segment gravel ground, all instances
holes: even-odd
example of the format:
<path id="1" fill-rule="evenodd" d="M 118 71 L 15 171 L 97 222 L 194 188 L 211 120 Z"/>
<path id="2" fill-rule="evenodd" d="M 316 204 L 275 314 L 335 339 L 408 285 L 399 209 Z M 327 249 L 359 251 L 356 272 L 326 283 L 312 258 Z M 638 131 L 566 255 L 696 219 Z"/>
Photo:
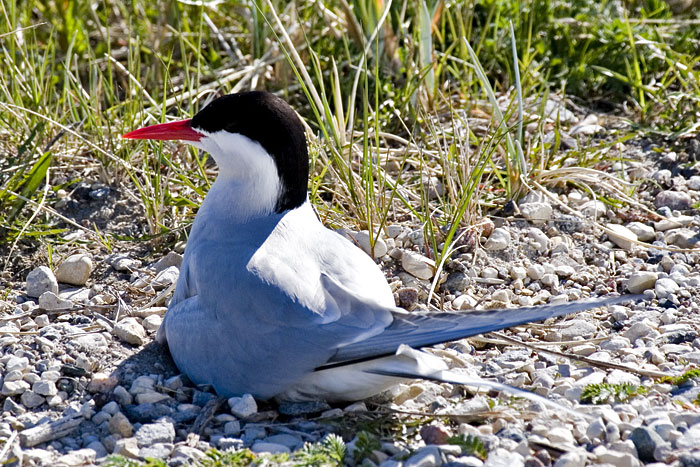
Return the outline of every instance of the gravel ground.
<path id="1" fill-rule="evenodd" d="M 436 297 L 446 310 L 521 306 L 568 301 L 612 293 L 645 293 L 644 302 L 590 311 L 554 321 L 518 327 L 502 333 L 454 342 L 434 349 L 451 367 L 535 392 L 581 413 L 577 416 L 503 394 L 430 382 L 405 384 L 375 399 L 346 406 L 330 406 L 324 403 L 280 405 L 254 400 L 249 396 L 220 401 L 207 387 L 195 387 L 178 372 L 164 349 L 152 342 L 177 278 L 183 245 L 172 251 L 151 251 L 151 245 L 113 244 L 111 253 L 78 228 L 67 232 L 72 242 L 54 251 L 55 268 L 31 246 L 19 245 L 2 280 L 7 281 L 4 313 L 0 318 L 1 375 L 0 458 L 10 465 L 100 465 L 112 452 L 131 459 L 159 458 L 174 466 L 195 462 L 211 448 L 222 450 L 249 448 L 255 453 L 291 453 L 334 432 L 344 436 L 348 449 L 347 462 L 386 467 L 446 465 L 487 466 L 580 466 L 588 464 L 700 466 L 699 379 L 665 380 L 661 376 L 678 376 L 700 364 L 700 298 L 699 225 L 700 178 L 692 166 L 700 155 L 700 139 L 689 139 L 676 146 L 635 139 L 617 147 L 622 162 L 596 168 L 643 182 L 635 196 L 640 204 L 618 209 L 591 199 L 585 191 L 567 189 L 528 197 L 485 219 L 463 235 L 460 249 L 444 267 Z M 394 289 L 397 303 L 411 310 L 424 310 L 436 269 L 427 255 L 419 225 L 391 225 L 373 251 Z M 53 199 L 53 207 L 81 224 L 136 236 L 146 228 L 138 223 L 140 208 L 115 187 L 83 183 Z M 470 455 L 446 439 L 459 435 L 476 436 L 487 450 L 486 456 Z M 571 130 L 571 144 L 578 144 L 574 135 L 601 130 L 597 122 L 586 119 L 583 130 Z M 368 251 L 367 232 L 343 232 Z M 593 384 L 601 384 L 590 403 L 581 402 Z"/>

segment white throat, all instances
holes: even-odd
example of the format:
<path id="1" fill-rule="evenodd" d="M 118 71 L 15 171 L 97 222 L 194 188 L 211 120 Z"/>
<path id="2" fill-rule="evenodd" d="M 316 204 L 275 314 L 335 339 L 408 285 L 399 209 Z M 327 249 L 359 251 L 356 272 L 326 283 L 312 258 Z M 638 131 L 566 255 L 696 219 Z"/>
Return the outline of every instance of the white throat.
<path id="1" fill-rule="evenodd" d="M 251 218 L 272 214 L 282 191 L 282 184 L 273 157 L 257 142 L 240 134 L 233 134 L 223 130 L 213 133 L 207 133 L 197 129 L 208 135 L 200 141 L 190 143 L 211 154 L 219 168 L 219 175 L 210 190 L 200 210 L 205 212 L 214 211 L 214 215 L 226 216 L 231 220 L 242 222 Z"/>

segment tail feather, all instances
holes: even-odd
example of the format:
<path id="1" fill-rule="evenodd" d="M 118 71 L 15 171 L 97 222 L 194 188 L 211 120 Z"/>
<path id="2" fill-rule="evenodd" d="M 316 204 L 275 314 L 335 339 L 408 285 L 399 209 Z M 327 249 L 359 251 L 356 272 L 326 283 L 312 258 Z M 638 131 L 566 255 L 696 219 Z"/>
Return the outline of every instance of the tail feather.
<path id="1" fill-rule="evenodd" d="M 428 313 L 424 314 L 399 312 L 394 313 L 394 320 L 383 332 L 370 338 L 340 347 L 334 356 L 321 369 L 356 361 L 394 354 L 401 344 L 416 348 L 424 347 L 488 332 L 495 331 L 515 326 L 590 309 L 630 301 L 642 300 L 643 295 L 623 295 L 619 296 L 592 299 L 553 305 L 507 309 L 482 310 L 462 313 L 452 312 Z"/>

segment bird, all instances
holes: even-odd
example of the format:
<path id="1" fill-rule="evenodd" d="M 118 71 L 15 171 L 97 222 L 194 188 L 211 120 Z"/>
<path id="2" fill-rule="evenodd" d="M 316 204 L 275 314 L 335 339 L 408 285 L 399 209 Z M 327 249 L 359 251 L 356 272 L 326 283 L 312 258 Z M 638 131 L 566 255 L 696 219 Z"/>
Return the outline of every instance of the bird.
<path id="1" fill-rule="evenodd" d="M 155 339 L 167 347 L 178 369 L 194 383 L 211 386 L 221 397 L 252 395 L 259 400 L 296 401 L 324 400 L 330 402 L 364 400 L 403 382 L 420 379 L 487 387 L 542 401 L 533 393 L 449 369 L 442 359 L 425 351 L 427 347 L 505 328 L 640 298 L 632 295 L 604 297 L 561 304 L 532 307 L 461 312 L 409 312 L 397 307 L 388 281 L 373 259 L 344 236 L 322 225 L 308 198 L 309 158 L 304 127 L 298 115 L 285 100 L 267 91 L 252 91 L 219 96 L 189 119 L 147 126 L 122 135 L 126 139 L 157 140 L 180 140 L 212 155 L 219 171 L 193 221 L 174 293 Z"/>

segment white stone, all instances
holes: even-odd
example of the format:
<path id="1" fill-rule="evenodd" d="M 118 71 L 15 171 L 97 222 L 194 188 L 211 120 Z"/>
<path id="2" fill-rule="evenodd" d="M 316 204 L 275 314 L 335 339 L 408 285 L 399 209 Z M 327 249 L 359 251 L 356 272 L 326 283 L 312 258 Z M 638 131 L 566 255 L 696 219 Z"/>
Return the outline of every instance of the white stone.
<path id="1" fill-rule="evenodd" d="M 72 301 L 61 298 L 51 291 L 46 292 L 42 293 L 38 300 L 39 306 L 41 309 L 49 311 L 62 310 L 66 310 L 71 309 L 73 305 Z"/>
<path id="2" fill-rule="evenodd" d="M 155 381 L 152 377 L 143 375 L 138 377 L 133 381 L 129 391 L 132 395 L 136 395 L 142 393 L 151 392 L 155 392 Z M 117 389 L 115 388 L 115 394 Z"/>
<path id="3" fill-rule="evenodd" d="M 626 285 L 628 290 L 632 293 L 636 294 L 641 293 L 646 290 L 654 288 L 656 282 L 658 278 L 658 274 L 656 272 L 648 271 L 635 271 L 629 277 Z"/>
<path id="4" fill-rule="evenodd" d="M 29 361 L 27 357 L 23 357 L 11 356 L 5 364 L 5 372 L 7 373 L 13 371 L 17 371 L 22 372 L 28 367 Z"/>
<path id="5" fill-rule="evenodd" d="M 51 270 L 45 266 L 39 266 L 31 271 L 27 276 L 26 283 L 27 295 L 30 297 L 37 298 L 47 291 L 57 294 L 58 292 L 58 284 L 56 278 Z"/>
<path id="6" fill-rule="evenodd" d="M 30 388 L 30 384 L 22 380 L 17 381 L 5 381 L 2 386 L 0 393 L 4 396 L 20 395 Z"/>
<path id="7" fill-rule="evenodd" d="M 151 331 L 157 331 L 162 323 L 163 319 L 161 316 L 155 314 L 147 317 L 143 319 L 143 326 L 146 330 Z"/>
<path id="8" fill-rule="evenodd" d="M 252 395 L 246 394 L 240 397 L 233 397 L 228 399 L 228 403 L 232 414 L 237 417 L 245 419 L 246 418 L 257 412 L 258 409 L 255 400 Z"/>
<path id="9" fill-rule="evenodd" d="M 28 409 L 32 409 L 41 405 L 46 400 L 42 396 L 31 390 L 26 390 L 28 391 L 23 392 L 20 399 L 23 405 Z"/>
<path id="10" fill-rule="evenodd" d="M 580 207 L 580 211 L 585 217 L 590 218 L 600 218 L 605 216 L 607 212 L 606 205 L 602 201 L 596 200 L 592 200 L 585 203 Z"/>
<path id="11" fill-rule="evenodd" d="M 612 224 L 608 223 L 607 226 L 612 232 L 608 232 L 608 236 L 611 241 L 621 248 L 626 251 L 630 251 L 634 242 L 638 240 L 637 235 L 629 229 L 619 224 Z"/>
<path id="12" fill-rule="evenodd" d="M 86 283 L 93 269 L 93 263 L 90 257 L 84 254 L 76 254 L 68 257 L 59 265 L 56 271 L 56 279 L 60 282 L 80 286 Z"/>
<path id="13" fill-rule="evenodd" d="M 32 390 L 38 394 L 45 396 L 52 396 L 57 394 L 58 392 L 54 382 L 50 381 L 38 381 L 33 385 Z"/>
<path id="14" fill-rule="evenodd" d="M 680 288 L 678 284 L 673 280 L 669 278 L 663 278 L 657 280 L 654 287 L 658 298 L 666 298 L 673 294 L 677 293 Z"/>
<path id="15" fill-rule="evenodd" d="M 571 430 L 563 427 L 555 427 L 550 429 L 546 436 L 554 445 L 566 444 L 569 445 L 576 445 L 575 440 Z"/>
<path id="16" fill-rule="evenodd" d="M 547 203 L 537 202 L 530 203 L 525 203 L 518 206 L 524 218 L 536 225 L 541 225 L 552 218 L 553 211 L 551 205 Z"/>
<path id="17" fill-rule="evenodd" d="M 256 441 L 251 448 L 251 451 L 255 453 L 262 453 L 277 454 L 288 453 L 290 452 L 289 448 L 283 445 L 279 444 L 260 441 Z"/>
<path id="18" fill-rule="evenodd" d="M 534 245 L 539 253 L 544 253 L 548 249 L 549 245 L 549 238 L 538 228 L 532 227 L 527 229 L 528 236 L 532 241 Z"/>
<path id="19" fill-rule="evenodd" d="M 653 328 L 651 327 L 649 322 L 645 319 L 646 320 L 636 322 L 630 326 L 630 328 L 623 333 L 624 337 L 628 338 L 632 342 L 639 338 L 647 335 L 653 331 Z"/>
<path id="20" fill-rule="evenodd" d="M 136 400 L 137 404 L 156 403 L 163 402 L 171 398 L 168 395 L 160 393 L 154 391 L 152 392 L 148 392 L 140 393 L 136 395 Z"/>
<path id="21" fill-rule="evenodd" d="M 533 264 L 527 267 L 527 274 L 529 278 L 533 280 L 537 280 L 541 279 L 544 275 L 545 274 L 545 270 L 543 266 L 539 264 Z"/>
<path id="22" fill-rule="evenodd" d="M 140 346 L 145 343 L 146 333 L 142 325 L 133 317 L 127 317 L 118 322 L 114 329 L 116 336 L 120 339 L 130 344 Z"/>
<path id="23" fill-rule="evenodd" d="M 401 260 L 402 268 L 408 273 L 417 278 L 426 280 L 432 278 L 435 272 L 435 265 L 433 261 L 428 258 L 411 251 L 405 250 L 402 255 Z"/>
<path id="24" fill-rule="evenodd" d="M 638 240 L 645 242 L 655 241 L 655 229 L 651 226 L 644 224 L 640 222 L 630 222 L 626 227 L 637 236 Z"/>
<path id="25" fill-rule="evenodd" d="M 157 274 L 155 278 L 151 281 L 150 285 L 156 290 L 165 289 L 171 285 L 176 283 L 179 275 L 179 268 L 176 266 L 171 266 L 166 268 Z"/>
<path id="26" fill-rule="evenodd" d="M 387 254 L 388 249 L 386 244 L 382 238 L 376 238 L 373 250 L 370 240 L 370 236 L 369 231 L 365 230 L 361 231 L 356 233 L 353 237 L 355 241 L 362 250 L 369 255 L 376 259 L 381 257 Z"/>
<path id="27" fill-rule="evenodd" d="M 494 229 L 494 230 L 484 245 L 484 249 L 491 251 L 500 251 L 505 249 L 511 245 L 512 239 L 510 234 L 508 230 L 502 227 Z"/>

